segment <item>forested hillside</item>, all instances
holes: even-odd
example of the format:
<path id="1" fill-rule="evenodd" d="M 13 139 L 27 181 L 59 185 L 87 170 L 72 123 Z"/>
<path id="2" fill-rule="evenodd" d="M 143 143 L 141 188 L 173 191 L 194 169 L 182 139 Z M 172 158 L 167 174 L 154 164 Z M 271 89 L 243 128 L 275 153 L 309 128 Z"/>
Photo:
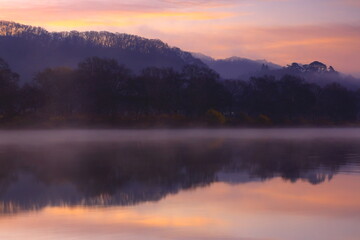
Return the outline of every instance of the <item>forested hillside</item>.
<path id="1" fill-rule="evenodd" d="M 170 68 L 145 68 L 139 73 L 135 73 L 125 66 L 112 59 L 93 57 L 81 61 L 76 68 L 48 68 L 38 73 L 32 81 L 23 85 L 19 84 L 19 75 L 13 72 L 4 60 L 0 60 L 0 123 L 4 126 L 40 126 L 44 127 L 71 126 L 122 126 L 126 127 L 181 126 L 253 126 L 355 124 L 358 120 L 360 99 L 359 91 L 349 90 L 337 83 L 330 83 L 323 87 L 313 83 L 309 83 L 300 78 L 289 75 L 279 78 L 268 76 L 254 77 L 247 81 L 232 80 L 222 81 L 217 73 L 206 67 L 195 65 L 186 65 L 180 72 Z"/>

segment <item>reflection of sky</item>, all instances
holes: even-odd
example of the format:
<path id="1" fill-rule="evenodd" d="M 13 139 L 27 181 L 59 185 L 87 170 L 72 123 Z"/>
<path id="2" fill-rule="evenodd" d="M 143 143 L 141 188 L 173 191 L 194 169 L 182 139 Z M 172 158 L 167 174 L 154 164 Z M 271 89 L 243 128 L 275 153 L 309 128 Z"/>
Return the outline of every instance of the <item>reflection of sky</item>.
<path id="1" fill-rule="evenodd" d="M 121 239 L 213 239 L 244 239 L 255 240 L 266 239 L 289 240 L 301 240 L 305 239 L 332 240 L 344 239 L 355 240 L 359 236 L 360 210 L 360 176 L 338 175 L 331 181 L 315 186 L 305 182 L 289 183 L 277 178 L 264 182 L 254 182 L 236 185 L 217 183 L 205 188 L 185 191 L 168 197 L 156 203 L 146 203 L 131 207 L 101 208 L 84 208 L 80 207 L 64 208 L 47 208 L 38 213 L 19 214 L 8 218 L 4 216 L 0 217 L 0 238 L 11 240 L 27 239 L 30 235 L 32 239 L 77 239 L 81 240 L 102 239 L 106 240 Z"/>
<path id="2" fill-rule="evenodd" d="M 306 239 L 329 240 L 357 240 L 359 235 L 360 212 L 359 129 L 284 129 L 252 130 L 211 130 L 91 131 L 80 130 L 48 131 L 14 131 L 0 132 L 0 239 L 13 240 L 33 239 L 40 240 L 89 240 L 100 239 L 161 240 L 165 239 L 182 240 L 188 239 L 203 240 L 301 240 Z"/>
<path id="3" fill-rule="evenodd" d="M 309 62 L 315 59 L 331 64 L 343 71 L 352 72 L 358 72 L 360 64 L 358 56 L 360 49 L 360 5 L 358 0 L 209 0 L 124 0 L 120 1 L 110 0 L 103 1 L 97 0 L 80 0 L 76 1 L 64 0 L 31 1 L 27 0 L 0 0 L 0 15 L 3 19 L 43 26 L 51 30 L 88 29 L 117 31 L 138 34 L 146 37 L 160 38 L 172 45 L 176 45 L 187 50 L 200 52 L 217 57 L 227 57 L 233 55 L 254 58 L 264 58 L 284 65 L 293 61 Z"/>

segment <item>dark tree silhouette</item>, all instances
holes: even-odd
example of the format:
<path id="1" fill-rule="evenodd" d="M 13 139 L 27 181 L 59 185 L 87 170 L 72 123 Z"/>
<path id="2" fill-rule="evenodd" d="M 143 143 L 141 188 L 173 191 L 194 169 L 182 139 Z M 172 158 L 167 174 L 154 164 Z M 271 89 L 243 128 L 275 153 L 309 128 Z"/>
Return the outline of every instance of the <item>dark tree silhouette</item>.
<path id="1" fill-rule="evenodd" d="M 279 114 L 279 104 L 278 106 L 279 93 L 278 84 L 275 78 L 270 76 L 266 76 L 258 78 L 251 78 L 249 84 L 249 91 L 247 100 L 249 108 L 249 113 L 255 115 L 262 114 L 271 115 L 275 115 Z"/>
<path id="2" fill-rule="evenodd" d="M 354 93 L 348 90 L 337 83 L 333 83 L 328 85 L 323 88 L 319 97 L 319 105 L 320 113 L 324 116 L 328 118 L 333 121 L 352 121 L 356 119 L 357 114 L 357 110 L 356 99 Z"/>
<path id="3" fill-rule="evenodd" d="M 314 90 L 311 85 L 307 83 L 303 80 L 293 76 L 285 75 L 279 82 L 279 109 L 281 112 L 281 117 L 291 120 L 298 117 L 308 117 L 316 103 L 316 87 Z"/>
<path id="4" fill-rule="evenodd" d="M 18 97 L 18 93 L 19 87 L 18 88 L 19 75 L 11 71 L 10 67 L 9 66 L 5 61 L 0 58 L 0 118 L 5 118 L 9 116 L 13 116 L 16 112 L 18 109 L 17 101 Z"/>
<path id="5" fill-rule="evenodd" d="M 117 61 L 110 59 L 102 59 L 97 57 L 93 57 L 85 60 L 79 64 L 78 71 L 78 83 L 79 91 L 81 91 L 82 103 L 82 107 L 85 112 L 92 114 L 108 116 L 113 116 L 118 112 L 127 80 L 131 77 L 131 71 L 125 67 L 117 63 Z"/>
<path id="6" fill-rule="evenodd" d="M 337 83 L 333 83 L 323 87 L 292 75 L 286 75 L 278 79 L 272 76 L 254 77 L 248 81 L 232 80 L 221 81 L 218 74 L 209 68 L 192 65 L 185 66 L 181 72 L 170 68 L 147 68 L 136 74 L 132 73 L 127 67 L 118 64 L 116 60 L 93 57 L 82 61 L 76 69 L 62 68 L 49 68 L 36 74 L 32 81 L 19 87 L 18 82 L 19 78 L 17 74 L 13 72 L 5 61 L 0 60 L 0 118 L 2 123 L 11 122 L 12 119 L 23 120 L 30 123 L 40 119 L 42 123 L 56 121 L 66 125 L 71 120 L 79 123 L 92 124 L 135 126 L 153 126 L 164 121 L 168 124 L 176 123 L 215 125 L 231 124 L 235 126 L 241 124 L 259 124 L 257 125 L 312 123 L 316 124 L 343 123 L 356 123 L 360 108 L 359 91 L 353 91 L 346 88 Z"/>
<path id="7" fill-rule="evenodd" d="M 229 99 L 229 96 L 226 91 L 223 85 L 219 81 L 219 75 L 211 69 L 197 66 L 195 65 L 189 65 L 185 66 L 182 72 L 185 83 L 185 102 L 186 112 L 193 115 L 199 115 L 204 114 L 207 110 L 212 109 L 217 109 L 222 110 Z"/>
<path id="8" fill-rule="evenodd" d="M 177 113 L 182 111 L 183 109 L 181 102 L 183 98 L 184 82 L 180 74 L 171 69 L 148 68 L 143 70 L 140 76 L 136 78 L 137 83 L 138 81 L 138 86 L 142 86 L 138 90 L 140 95 L 146 100 L 147 113 L 155 112 L 156 113 Z"/>
<path id="9" fill-rule="evenodd" d="M 34 79 L 34 87 L 40 89 L 43 99 L 43 111 L 49 114 L 54 115 L 71 115 L 75 111 L 77 106 L 74 104 L 78 102 L 78 98 L 79 90 L 76 84 L 76 78 L 74 70 L 67 68 L 55 68 L 53 69 L 47 69 L 37 74 Z M 32 90 L 28 86 L 28 91 Z"/>

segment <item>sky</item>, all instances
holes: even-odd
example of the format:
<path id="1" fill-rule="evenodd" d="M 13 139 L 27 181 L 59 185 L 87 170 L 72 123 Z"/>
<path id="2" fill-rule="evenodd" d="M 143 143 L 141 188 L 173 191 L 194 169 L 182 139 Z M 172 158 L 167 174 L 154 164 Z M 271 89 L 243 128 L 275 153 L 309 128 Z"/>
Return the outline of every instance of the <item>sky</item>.
<path id="1" fill-rule="evenodd" d="M 360 0 L 150 0 L 10 0 L 0 0 L 0 19 L 44 27 L 51 31 L 76 30 L 82 31 L 89 30 L 102 30 L 140 35 L 144 37 L 160 39 L 172 46 L 176 46 L 187 51 L 202 53 L 217 58 L 224 58 L 234 56 L 255 59 L 265 59 L 281 65 L 285 65 L 294 62 L 307 63 L 317 60 L 333 66 L 340 71 L 360 76 Z"/>

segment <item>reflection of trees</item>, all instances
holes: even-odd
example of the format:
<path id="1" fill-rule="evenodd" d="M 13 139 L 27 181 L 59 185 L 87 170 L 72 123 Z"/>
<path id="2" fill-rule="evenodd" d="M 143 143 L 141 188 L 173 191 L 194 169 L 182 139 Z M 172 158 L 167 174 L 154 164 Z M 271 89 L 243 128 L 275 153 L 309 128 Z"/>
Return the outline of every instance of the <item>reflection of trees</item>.
<path id="1" fill-rule="evenodd" d="M 278 141 L 268 140 L 249 143 L 239 148 L 235 147 L 231 148 L 233 152 L 232 154 L 236 158 L 225 168 L 231 171 L 245 171 L 251 176 L 263 179 L 273 178 L 279 176 L 286 180 L 294 182 L 300 179 L 306 180 L 313 184 L 321 183 L 327 179 L 331 179 L 333 174 L 337 173 L 341 166 L 345 165 L 349 162 L 346 156 L 350 153 L 358 153 L 358 143 L 323 141 L 318 142 L 314 141 Z"/>
<path id="2" fill-rule="evenodd" d="M 0 170 L 1 200 L 21 208 L 30 209 L 48 205 L 75 205 L 79 204 L 92 205 L 110 205 L 117 204 L 126 205 L 146 201 L 156 201 L 169 194 L 177 192 L 181 189 L 189 189 L 209 184 L 215 180 L 215 174 L 224 164 L 224 149 L 213 148 L 210 143 L 206 142 L 201 144 L 153 144 L 135 143 L 131 144 L 77 145 L 50 146 L 45 149 L 7 149 L 0 159 L 1 165 L 6 167 Z M 14 192 L 14 184 L 16 189 L 23 189 L 15 184 L 20 184 L 36 189 L 34 193 L 26 192 Z"/>
<path id="3" fill-rule="evenodd" d="M 60 146 L 50 145 L 46 147 L 2 147 L 0 158 L 0 212 L 15 212 L 25 210 L 37 210 L 49 205 L 55 206 L 70 205 L 124 205 L 135 204 L 146 201 L 157 201 L 169 194 L 174 194 L 181 190 L 205 186 L 219 180 L 219 172 L 229 175 L 227 182 L 244 182 L 231 177 L 244 172 L 248 174 L 248 182 L 258 178 L 264 180 L 279 176 L 293 182 L 299 179 L 306 180 L 314 185 L 329 179 L 339 171 L 340 167 L 350 163 L 347 154 L 355 154 L 359 152 L 357 143 L 341 142 L 318 142 L 260 141 L 244 142 L 203 140 L 195 142 L 147 142 L 92 144 L 65 144 Z"/>

